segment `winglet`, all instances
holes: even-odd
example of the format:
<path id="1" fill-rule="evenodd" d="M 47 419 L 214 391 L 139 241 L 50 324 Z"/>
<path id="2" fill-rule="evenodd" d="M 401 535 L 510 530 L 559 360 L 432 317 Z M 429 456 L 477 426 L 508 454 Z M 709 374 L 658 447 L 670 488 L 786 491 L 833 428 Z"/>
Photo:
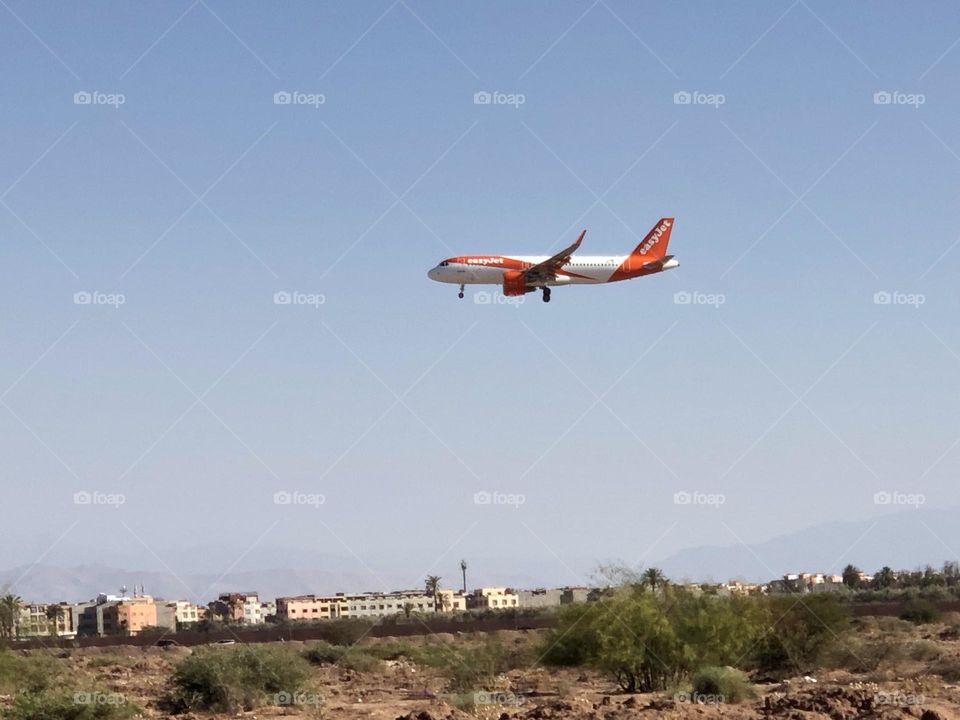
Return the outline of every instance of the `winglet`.
<path id="1" fill-rule="evenodd" d="M 584 238 L 586 232 L 585 228 L 580 234 L 573 246 L 571 251 L 578 249 Z"/>

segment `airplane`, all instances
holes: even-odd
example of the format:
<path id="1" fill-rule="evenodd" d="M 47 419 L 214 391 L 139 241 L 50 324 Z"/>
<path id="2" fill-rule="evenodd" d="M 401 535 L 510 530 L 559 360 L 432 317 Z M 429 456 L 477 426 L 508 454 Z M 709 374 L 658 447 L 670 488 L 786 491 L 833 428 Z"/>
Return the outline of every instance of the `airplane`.
<path id="1" fill-rule="evenodd" d="M 426 273 L 431 280 L 446 283 L 459 284 L 459 298 L 463 299 L 465 284 L 493 284 L 502 285 L 504 296 L 519 296 L 541 289 L 543 302 L 550 302 L 551 286 L 609 283 L 657 273 L 678 267 L 679 263 L 673 256 L 666 254 L 675 218 L 661 218 L 632 252 L 625 256 L 574 256 L 585 236 L 585 229 L 572 245 L 552 256 L 465 255 L 447 258 Z"/>

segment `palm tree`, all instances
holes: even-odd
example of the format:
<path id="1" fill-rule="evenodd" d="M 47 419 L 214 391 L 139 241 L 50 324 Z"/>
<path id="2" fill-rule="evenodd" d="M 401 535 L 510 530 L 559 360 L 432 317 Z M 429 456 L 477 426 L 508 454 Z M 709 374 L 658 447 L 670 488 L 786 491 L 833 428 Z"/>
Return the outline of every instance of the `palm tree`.
<path id="1" fill-rule="evenodd" d="M 658 586 L 662 586 L 666 581 L 663 572 L 659 569 L 654 567 L 650 567 L 641 574 L 641 584 L 648 587 L 652 590 L 656 590 Z"/>
<path id="2" fill-rule="evenodd" d="M 0 598 L 0 637 L 9 638 L 14 637 L 19 621 L 20 608 L 22 603 L 21 598 L 8 592 L 7 594 Z"/>
<path id="3" fill-rule="evenodd" d="M 425 592 L 432 597 L 435 611 L 439 610 L 439 593 L 441 576 L 428 575 L 425 581 Z"/>
<path id="4" fill-rule="evenodd" d="M 48 605 L 45 611 L 46 617 L 50 624 L 49 635 L 58 636 L 61 623 L 62 623 L 65 617 L 65 609 L 63 605 L 57 604 L 52 605 Z"/>
<path id="5" fill-rule="evenodd" d="M 893 587 L 896 583 L 896 576 L 893 570 L 889 566 L 885 566 L 876 573 L 873 582 L 874 586 L 878 589 L 883 589 Z"/>
<path id="6" fill-rule="evenodd" d="M 861 577 L 862 573 L 860 569 L 852 564 L 848 564 L 842 571 L 842 580 L 844 585 L 854 589 L 858 588 L 861 584 Z"/>

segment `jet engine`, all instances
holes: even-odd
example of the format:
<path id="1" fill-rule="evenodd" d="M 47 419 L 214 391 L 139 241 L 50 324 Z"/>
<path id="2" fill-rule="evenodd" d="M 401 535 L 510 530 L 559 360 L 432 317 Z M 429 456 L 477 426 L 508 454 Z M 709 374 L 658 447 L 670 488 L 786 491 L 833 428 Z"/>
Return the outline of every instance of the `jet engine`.
<path id="1" fill-rule="evenodd" d="M 506 296 L 521 296 L 528 292 L 526 284 L 526 279 L 522 271 L 506 271 L 503 276 L 503 294 Z"/>

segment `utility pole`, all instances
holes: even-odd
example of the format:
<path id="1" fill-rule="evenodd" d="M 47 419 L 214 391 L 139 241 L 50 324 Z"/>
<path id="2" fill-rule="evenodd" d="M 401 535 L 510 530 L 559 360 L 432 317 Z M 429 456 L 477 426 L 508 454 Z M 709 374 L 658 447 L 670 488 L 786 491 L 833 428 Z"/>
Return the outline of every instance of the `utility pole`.
<path id="1" fill-rule="evenodd" d="M 465 559 L 462 559 L 460 565 L 463 577 L 463 594 L 466 595 L 467 591 L 466 575 L 467 565 Z"/>

